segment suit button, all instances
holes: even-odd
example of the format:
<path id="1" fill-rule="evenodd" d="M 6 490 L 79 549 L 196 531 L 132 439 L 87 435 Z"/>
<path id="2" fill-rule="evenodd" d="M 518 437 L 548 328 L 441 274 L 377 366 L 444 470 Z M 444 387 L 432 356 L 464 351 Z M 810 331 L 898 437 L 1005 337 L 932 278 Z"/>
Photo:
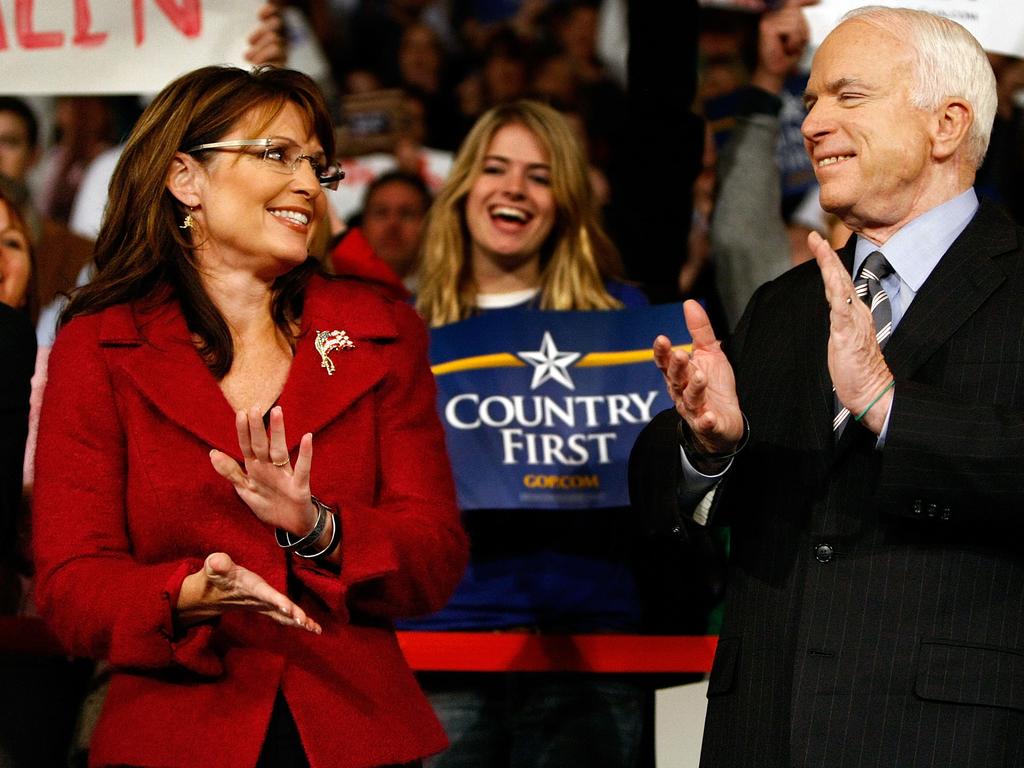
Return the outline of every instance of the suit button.
<path id="1" fill-rule="evenodd" d="M 915 500 L 912 505 L 912 510 L 913 514 L 917 515 L 921 515 L 923 510 L 923 502 L 920 500 Z"/>
<path id="2" fill-rule="evenodd" d="M 817 561 L 821 563 L 827 563 L 831 561 L 834 553 L 833 548 L 827 544 L 819 544 L 815 549 L 815 556 Z"/>
<path id="3" fill-rule="evenodd" d="M 932 503 L 927 506 L 927 515 L 930 519 L 936 517 L 938 511 L 937 504 Z"/>
<path id="4" fill-rule="evenodd" d="M 944 521 L 947 521 L 951 519 L 951 511 L 950 507 L 944 507 L 941 512 L 940 519 Z"/>

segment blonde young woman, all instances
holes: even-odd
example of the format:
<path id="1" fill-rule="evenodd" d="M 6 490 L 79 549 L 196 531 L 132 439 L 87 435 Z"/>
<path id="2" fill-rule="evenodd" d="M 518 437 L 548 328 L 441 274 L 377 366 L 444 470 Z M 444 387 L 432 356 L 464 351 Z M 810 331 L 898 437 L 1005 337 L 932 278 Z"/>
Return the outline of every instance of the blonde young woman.
<path id="1" fill-rule="evenodd" d="M 538 102 L 523 100 L 493 108 L 479 119 L 463 143 L 446 184 L 435 201 L 428 224 L 417 308 L 432 327 L 463 319 L 481 310 L 525 304 L 548 310 L 600 310 L 647 303 L 641 292 L 618 281 L 622 269 L 616 249 L 598 222 L 598 207 L 590 188 L 587 163 L 579 143 L 567 121 L 557 111 Z"/>
<path id="2" fill-rule="evenodd" d="M 458 153 L 451 176 L 435 201 L 427 227 L 418 308 L 431 326 L 445 325 L 479 313 L 507 313 L 510 320 L 530 310 L 607 310 L 647 303 L 640 291 L 615 279 L 619 273 L 617 252 L 601 228 L 581 146 L 563 116 L 537 102 L 521 101 L 494 108 L 479 119 Z M 409 626 L 439 630 L 491 630 L 552 632 L 627 631 L 638 627 L 639 603 L 629 559 L 631 535 L 629 510 L 462 510 L 473 551 L 469 571 L 445 610 Z M 453 745 L 435 763 L 440 766 L 620 766 L 633 764 L 641 738 L 646 693 L 631 681 L 594 676 L 464 674 L 420 676 Z"/>

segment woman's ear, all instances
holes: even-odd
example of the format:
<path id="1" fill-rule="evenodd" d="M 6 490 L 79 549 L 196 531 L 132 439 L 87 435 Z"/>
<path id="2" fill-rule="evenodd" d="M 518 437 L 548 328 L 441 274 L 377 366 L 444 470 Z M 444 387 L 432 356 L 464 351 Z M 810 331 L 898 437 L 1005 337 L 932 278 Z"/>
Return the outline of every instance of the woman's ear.
<path id="1" fill-rule="evenodd" d="M 172 159 L 167 172 L 166 181 L 166 187 L 176 199 L 184 205 L 193 208 L 199 206 L 201 202 L 201 165 L 191 156 L 181 152 L 176 152 Z"/>

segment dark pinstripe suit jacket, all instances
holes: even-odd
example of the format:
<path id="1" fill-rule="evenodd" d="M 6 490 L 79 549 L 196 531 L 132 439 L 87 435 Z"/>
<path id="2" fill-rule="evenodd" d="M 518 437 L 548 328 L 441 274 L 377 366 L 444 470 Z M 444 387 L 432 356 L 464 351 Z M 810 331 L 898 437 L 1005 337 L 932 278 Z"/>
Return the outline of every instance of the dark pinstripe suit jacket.
<path id="1" fill-rule="evenodd" d="M 884 352 L 897 381 L 886 446 L 878 452 L 873 434 L 852 421 L 836 445 L 831 432 L 833 401 L 826 361 L 828 310 L 815 263 L 796 268 L 756 292 L 729 346 L 742 406 L 750 421 L 751 439 L 716 495 L 714 515 L 734 526 L 726 614 L 710 683 L 702 766 L 792 766 L 933 768 L 1024 766 L 1024 290 L 1024 233 L 984 203 L 971 223 L 941 260 L 912 303 Z M 674 411 L 666 411 L 649 424 L 634 451 L 634 487 L 645 484 L 644 499 L 669 498 L 678 468 Z M 849 267 L 853 248 L 842 251 Z"/>

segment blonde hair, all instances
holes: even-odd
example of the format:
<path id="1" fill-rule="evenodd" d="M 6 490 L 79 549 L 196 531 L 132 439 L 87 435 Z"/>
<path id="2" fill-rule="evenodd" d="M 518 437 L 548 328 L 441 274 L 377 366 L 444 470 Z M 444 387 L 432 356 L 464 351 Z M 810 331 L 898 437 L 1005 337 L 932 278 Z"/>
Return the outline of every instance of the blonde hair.
<path id="1" fill-rule="evenodd" d="M 482 171 L 485 154 L 495 134 L 508 124 L 522 125 L 534 135 L 548 155 L 551 168 L 551 188 L 557 212 L 551 234 L 541 248 L 540 309 L 557 310 L 615 309 L 623 305 L 605 290 L 604 279 L 621 277 L 621 264 L 617 250 L 600 225 L 597 204 L 589 180 L 587 165 L 580 145 L 565 118 L 555 110 L 536 101 L 522 100 L 497 106 L 480 117 L 460 147 L 451 172 L 430 211 L 424 237 L 423 258 L 417 309 L 430 326 L 439 326 L 469 317 L 475 309 L 477 288 L 471 271 L 469 235 L 465 219 L 465 205 L 468 192 Z"/>

